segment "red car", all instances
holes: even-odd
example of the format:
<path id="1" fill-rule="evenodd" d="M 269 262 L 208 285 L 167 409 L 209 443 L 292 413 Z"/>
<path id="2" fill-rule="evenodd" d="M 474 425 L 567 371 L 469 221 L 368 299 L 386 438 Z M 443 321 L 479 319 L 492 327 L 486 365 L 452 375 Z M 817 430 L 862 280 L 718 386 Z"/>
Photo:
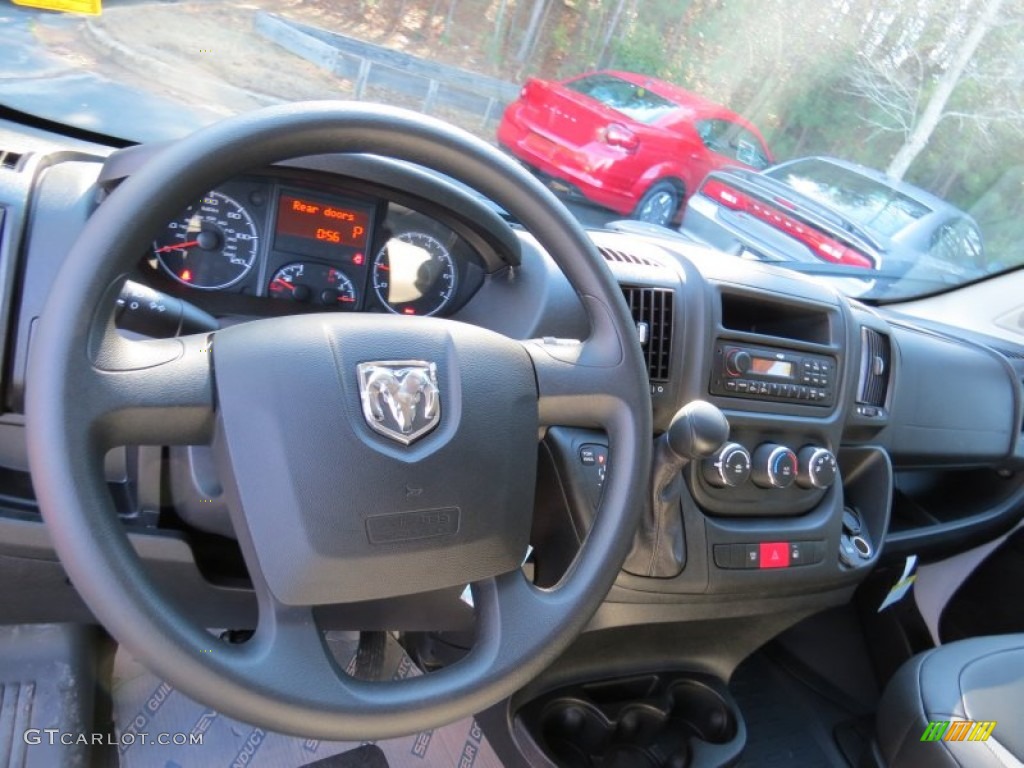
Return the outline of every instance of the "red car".
<path id="1" fill-rule="evenodd" d="M 498 143 L 557 189 L 578 195 L 621 214 L 664 226 L 676 220 L 685 197 L 695 190 L 709 172 L 728 166 L 743 166 L 760 170 L 774 162 L 761 134 L 752 124 L 728 109 L 664 81 L 644 75 L 615 71 L 600 71 L 559 82 L 531 79 L 526 82 L 518 99 L 506 108 L 498 130 Z"/>

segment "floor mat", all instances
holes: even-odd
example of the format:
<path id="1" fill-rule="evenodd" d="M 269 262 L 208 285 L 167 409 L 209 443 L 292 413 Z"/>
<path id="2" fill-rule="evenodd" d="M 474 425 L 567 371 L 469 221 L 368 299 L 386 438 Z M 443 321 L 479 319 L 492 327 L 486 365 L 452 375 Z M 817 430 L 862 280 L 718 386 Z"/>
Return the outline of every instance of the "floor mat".
<path id="1" fill-rule="evenodd" d="M 335 768 L 452 768 L 498 768 L 502 766 L 474 719 L 468 718 L 436 730 L 421 732 L 408 737 L 378 741 L 369 750 L 366 743 L 332 742 L 285 736 L 233 720 L 197 703 L 152 674 L 122 651 L 115 658 L 113 689 L 113 716 L 118 739 L 120 768 L 180 768 L 198 765 L 214 768 Z M 422 674 L 398 644 L 389 635 L 384 667 L 385 675 L 395 680 Z M 354 659 L 359 633 L 329 633 L 328 640 L 338 659 Z M 169 734 L 164 740 L 179 743 L 153 744 L 158 734 Z M 148 734 L 148 743 L 142 744 L 142 733 Z"/>
<path id="2" fill-rule="evenodd" d="M 302 768 L 389 768 L 389 764 L 382 750 L 377 745 L 365 745 L 356 749 L 324 758 L 308 764 Z"/>
<path id="3" fill-rule="evenodd" d="M 847 768 L 848 764 L 833 742 L 831 716 L 823 717 L 822 704 L 817 697 L 761 653 L 756 653 L 738 667 L 730 683 L 730 689 L 740 708 L 747 728 L 747 745 L 737 765 L 741 768 L 771 768 L 775 766 L 810 768 Z"/>

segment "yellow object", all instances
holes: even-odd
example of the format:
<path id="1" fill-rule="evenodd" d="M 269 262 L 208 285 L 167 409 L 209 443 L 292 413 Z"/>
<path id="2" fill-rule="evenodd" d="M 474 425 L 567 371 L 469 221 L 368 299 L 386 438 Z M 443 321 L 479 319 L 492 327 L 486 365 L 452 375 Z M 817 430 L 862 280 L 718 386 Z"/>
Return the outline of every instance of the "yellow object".
<path id="1" fill-rule="evenodd" d="M 94 15 L 101 15 L 102 0 L 12 0 L 16 5 L 60 12 Z"/>

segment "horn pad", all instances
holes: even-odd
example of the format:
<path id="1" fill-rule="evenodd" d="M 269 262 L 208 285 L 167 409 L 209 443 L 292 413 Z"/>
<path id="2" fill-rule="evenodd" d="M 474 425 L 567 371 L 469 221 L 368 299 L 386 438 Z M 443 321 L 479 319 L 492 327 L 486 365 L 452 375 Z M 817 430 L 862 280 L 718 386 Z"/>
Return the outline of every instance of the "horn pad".
<path id="1" fill-rule="evenodd" d="M 439 319 L 364 315 L 308 315 L 246 323 L 222 330 L 213 337 L 213 360 L 219 405 L 215 445 L 227 494 L 232 497 L 271 592 L 285 605 L 312 605 L 384 598 L 465 584 L 519 568 L 528 543 L 534 497 L 538 429 L 536 384 L 530 359 L 520 343 L 477 327 Z"/>

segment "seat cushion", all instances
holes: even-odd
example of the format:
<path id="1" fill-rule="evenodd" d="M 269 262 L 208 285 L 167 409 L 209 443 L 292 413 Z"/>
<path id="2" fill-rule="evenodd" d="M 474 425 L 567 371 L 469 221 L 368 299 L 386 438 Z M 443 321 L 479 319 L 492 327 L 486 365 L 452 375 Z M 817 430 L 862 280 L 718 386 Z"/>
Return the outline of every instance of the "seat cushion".
<path id="1" fill-rule="evenodd" d="M 878 747 L 885 764 L 893 768 L 909 766 L 998 766 L 1017 765 L 1024 761 L 1024 634 L 1014 634 L 974 638 L 951 643 L 913 657 L 900 668 L 889 683 L 881 700 L 877 717 Z M 989 739 L 982 741 L 947 739 L 921 741 L 931 721 L 996 721 Z M 967 727 L 959 726 L 949 736 L 966 731 Z"/>

